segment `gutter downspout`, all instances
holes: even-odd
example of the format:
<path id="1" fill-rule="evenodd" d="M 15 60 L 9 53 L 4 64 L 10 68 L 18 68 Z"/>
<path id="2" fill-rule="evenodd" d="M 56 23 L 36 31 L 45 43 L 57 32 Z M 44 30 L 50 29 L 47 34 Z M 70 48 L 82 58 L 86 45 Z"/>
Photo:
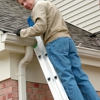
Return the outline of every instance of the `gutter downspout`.
<path id="1" fill-rule="evenodd" d="M 27 96 L 26 87 L 26 70 L 25 72 L 26 67 L 32 59 L 33 57 L 33 47 L 29 46 L 26 46 L 26 50 L 24 58 L 19 62 L 18 69 L 18 82 L 19 96 L 19 100 L 27 100 Z"/>

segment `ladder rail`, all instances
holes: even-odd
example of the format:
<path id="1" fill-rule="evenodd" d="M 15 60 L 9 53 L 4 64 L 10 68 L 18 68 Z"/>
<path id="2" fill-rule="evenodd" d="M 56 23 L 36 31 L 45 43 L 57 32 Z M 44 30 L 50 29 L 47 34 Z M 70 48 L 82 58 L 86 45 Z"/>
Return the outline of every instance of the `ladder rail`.
<path id="1" fill-rule="evenodd" d="M 61 95 L 63 99 L 64 100 L 65 100 L 65 96 L 67 99 L 68 100 L 68 97 L 66 97 L 67 95 L 63 86 L 62 85 L 61 81 L 60 81 L 59 77 L 56 72 L 53 68 L 53 66 L 51 66 L 48 70 L 50 69 L 53 73 L 54 72 L 53 76 L 54 76 L 56 84 Z M 49 64 L 51 65 L 51 63 L 47 57 L 48 63 Z M 60 88 L 59 89 L 59 87 L 60 87 Z"/>

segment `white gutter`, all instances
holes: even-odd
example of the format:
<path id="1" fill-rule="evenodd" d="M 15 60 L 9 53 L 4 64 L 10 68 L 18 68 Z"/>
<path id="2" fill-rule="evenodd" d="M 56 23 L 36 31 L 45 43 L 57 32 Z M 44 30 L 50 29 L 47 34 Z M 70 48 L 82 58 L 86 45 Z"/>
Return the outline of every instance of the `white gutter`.
<path id="1" fill-rule="evenodd" d="M 91 66 L 98 67 L 100 68 L 100 50 L 93 49 L 82 47 L 77 46 L 77 50 L 79 55 L 81 58 L 81 60 L 82 64 L 83 64 Z"/>
<path id="2" fill-rule="evenodd" d="M 100 59 L 100 50 L 93 49 L 84 47 L 77 46 L 77 48 L 78 54 L 88 57 L 97 58 L 95 59 Z"/>
<path id="3" fill-rule="evenodd" d="M 19 94 L 19 100 L 27 100 L 26 86 L 26 70 L 25 72 L 26 67 L 32 59 L 33 55 L 33 48 L 31 46 L 27 46 L 26 49 L 25 55 L 23 59 L 19 62 L 18 69 L 18 80 Z"/>

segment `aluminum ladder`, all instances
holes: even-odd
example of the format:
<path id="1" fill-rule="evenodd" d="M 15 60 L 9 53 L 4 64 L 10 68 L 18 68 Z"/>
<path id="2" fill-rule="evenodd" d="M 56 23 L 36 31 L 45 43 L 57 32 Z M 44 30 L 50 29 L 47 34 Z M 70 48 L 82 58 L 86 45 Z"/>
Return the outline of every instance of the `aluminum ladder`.
<path id="1" fill-rule="evenodd" d="M 42 40 L 40 36 L 36 36 L 35 38 L 37 42 L 34 46 L 34 50 L 35 52 L 39 62 L 42 70 L 44 74 L 46 80 L 51 91 L 52 95 L 54 99 L 55 100 L 69 100 L 67 95 L 61 82 L 54 68 L 49 59 L 44 45 Z"/>

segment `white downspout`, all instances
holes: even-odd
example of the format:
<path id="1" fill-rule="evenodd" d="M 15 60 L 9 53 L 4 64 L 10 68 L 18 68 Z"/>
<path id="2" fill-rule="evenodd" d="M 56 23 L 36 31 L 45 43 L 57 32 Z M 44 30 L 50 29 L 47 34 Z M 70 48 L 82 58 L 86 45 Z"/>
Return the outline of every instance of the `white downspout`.
<path id="1" fill-rule="evenodd" d="M 23 59 L 19 62 L 18 69 L 18 82 L 19 96 L 19 100 L 27 100 L 27 96 L 26 87 L 26 70 L 25 72 L 26 67 L 32 59 L 33 55 L 33 48 L 31 46 L 27 46 L 26 49 L 25 55 Z"/>

